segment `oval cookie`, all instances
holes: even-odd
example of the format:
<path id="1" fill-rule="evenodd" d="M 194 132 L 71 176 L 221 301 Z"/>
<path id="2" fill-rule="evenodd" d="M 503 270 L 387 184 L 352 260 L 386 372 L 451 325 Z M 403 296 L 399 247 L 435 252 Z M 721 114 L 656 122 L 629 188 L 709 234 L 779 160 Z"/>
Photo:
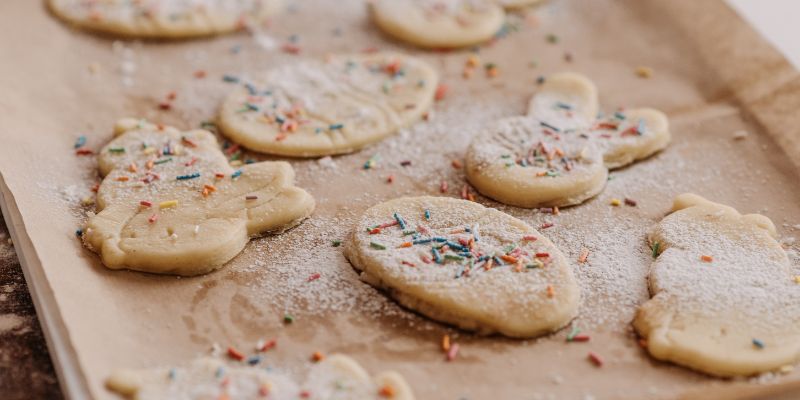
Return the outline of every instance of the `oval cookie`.
<path id="1" fill-rule="evenodd" d="M 309 216 L 314 208 L 314 200 L 308 193 L 293 185 L 294 171 L 286 162 L 264 162 L 245 165 L 238 169 L 231 168 L 212 133 L 202 130 L 185 131 L 132 119 L 125 119 L 117 122 L 115 138 L 102 149 L 98 157 L 100 174 L 104 177 L 97 194 L 97 214 L 90 217 L 83 235 L 84 242 L 100 256 L 103 264 L 112 269 L 126 268 L 146 272 L 186 275 L 202 274 L 220 267 L 239 253 L 252 236 L 286 230 Z"/>
<path id="2" fill-rule="evenodd" d="M 219 124 L 225 135 L 253 150 L 271 154 L 306 157 L 348 153 L 380 140 L 417 121 L 426 113 L 432 104 L 438 81 L 437 73 L 425 62 L 416 58 L 394 53 L 369 54 L 332 56 L 323 62 L 306 61 L 273 69 L 257 82 L 245 82 L 225 100 L 220 111 Z"/>
<path id="3" fill-rule="evenodd" d="M 228 32 L 240 29 L 250 23 L 260 23 L 270 16 L 276 14 L 283 6 L 283 0 L 93 0 L 48 0 L 49 7 L 58 17 L 79 27 L 109 34 L 140 38 L 181 38 L 203 36 Z"/>
<path id="4" fill-rule="evenodd" d="M 454 48 L 475 45 L 490 40 L 501 28 L 505 19 L 505 14 L 502 8 L 491 0 L 378 0 L 371 3 L 371 15 L 376 24 L 386 33 L 398 39 L 421 47 L 432 48 Z"/>
<path id="5" fill-rule="evenodd" d="M 652 298 L 640 307 L 633 325 L 646 342 L 648 350 L 652 356 L 710 374 L 720 376 L 745 376 L 778 369 L 800 361 L 800 278 L 791 275 L 791 264 L 786 253 L 775 239 L 775 227 L 768 218 L 755 214 L 741 215 L 733 208 L 712 202 L 690 193 L 676 197 L 671 214 L 656 225 L 648 236 L 655 259 L 649 271 L 649 285 Z"/>
<path id="6" fill-rule="evenodd" d="M 396 199 L 369 208 L 358 221 L 345 250 L 345 255 L 366 282 L 384 290 L 401 304 L 433 319 L 484 334 L 500 333 L 506 336 L 524 338 L 536 336 L 559 329 L 575 317 L 579 303 L 579 289 L 566 259 L 553 243 L 524 222 L 494 209 L 486 208 L 474 202 L 438 197 L 413 197 Z"/>

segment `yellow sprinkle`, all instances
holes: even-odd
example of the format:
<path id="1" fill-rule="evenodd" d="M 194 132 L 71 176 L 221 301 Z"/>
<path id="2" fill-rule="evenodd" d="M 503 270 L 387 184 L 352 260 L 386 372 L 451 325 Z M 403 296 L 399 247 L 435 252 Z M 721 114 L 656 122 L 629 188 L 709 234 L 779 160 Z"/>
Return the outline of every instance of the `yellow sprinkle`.
<path id="1" fill-rule="evenodd" d="M 241 166 L 244 163 L 240 160 L 234 160 L 230 162 L 230 166 L 235 167 Z"/>
<path id="2" fill-rule="evenodd" d="M 613 206 L 620 206 L 621 204 L 621 200 L 614 198 L 615 199 L 611 199 L 610 205 Z"/>
<path id="3" fill-rule="evenodd" d="M 90 196 L 89 196 L 82 198 L 81 203 L 82 205 L 87 206 L 94 204 L 95 202 L 94 198 Z"/>
<path id="4" fill-rule="evenodd" d="M 152 154 L 156 152 L 156 148 L 152 146 L 148 147 L 143 150 L 143 153 L 147 155 Z"/>
<path id="5" fill-rule="evenodd" d="M 784 365 L 779 368 L 779 372 L 783 374 L 787 374 L 792 372 L 794 369 L 795 368 L 791 365 Z"/>
<path id="6" fill-rule="evenodd" d="M 178 201 L 176 200 L 168 200 L 170 201 L 166 201 L 159 203 L 159 208 L 161 209 L 177 207 L 178 205 Z"/>
<path id="7" fill-rule="evenodd" d="M 794 277 L 794 279 L 795 283 L 800 284 L 800 275 L 798 275 Z"/>
<path id="8" fill-rule="evenodd" d="M 641 67 L 637 67 L 635 71 L 638 76 L 646 79 L 652 77 L 653 73 L 654 72 L 652 68 L 644 66 L 639 66 Z"/>

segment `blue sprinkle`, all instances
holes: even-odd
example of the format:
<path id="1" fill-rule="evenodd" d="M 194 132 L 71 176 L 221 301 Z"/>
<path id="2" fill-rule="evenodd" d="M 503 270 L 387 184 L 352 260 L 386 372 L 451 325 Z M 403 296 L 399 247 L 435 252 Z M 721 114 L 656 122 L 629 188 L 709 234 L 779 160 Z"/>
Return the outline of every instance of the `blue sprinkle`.
<path id="1" fill-rule="evenodd" d="M 622 120 L 626 119 L 625 115 L 621 112 L 615 112 L 614 115 L 615 118 Z"/>
<path id="2" fill-rule="evenodd" d="M 426 239 L 421 239 L 411 241 L 413 242 L 411 243 L 415 245 L 420 244 L 426 244 L 431 242 L 433 240 L 429 238 L 424 238 Z"/>
<path id="3" fill-rule="evenodd" d="M 241 170 L 237 170 L 230 176 L 234 179 L 239 177 L 240 175 L 241 177 L 242 172 Z"/>
<path id="4" fill-rule="evenodd" d="M 253 355 L 247 359 L 247 363 L 250 365 L 255 365 L 261 362 L 261 357 L 257 355 Z"/>
<path id="5" fill-rule="evenodd" d="M 430 211 L 426 209 L 424 212 L 424 216 L 426 220 L 430 220 L 431 217 L 430 212 Z"/>
<path id="6" fill-rule="evenodd" d="M 494 261 L 496 265 L 501 266 L 505 265 L 501 260 L 501 259 L 496 256 L 493 256 L 492 258 Z"/>
<path id="7" fill-rule="evenodd" d="M 170 380 L 174 380 L 176 376 L 176 372 L 177 373 L 175 368 L 171 368 L 169 371 L 169 378 Z"/>
<path id="8" fill-rule="evenodd" d="M 395 212 L 394 215 L 395 220 L 397 221 L 401 229 L 401 230 L 405 230 L 407 225 L 406 226 L 406 222 L 403 219 L 399 214 Z"/>
<path id="9" fill-rule="evenodd" d="M 81 229 L 77 229 L 75 233 L 77 237 L 81 237 L 83 233 L 83 230 Z"/>
<path id="10" fill-rule="evenodd" d="M 447 242 L 447 239 L 442 237 L 435 237 L 431 239 L 433 240 L 433 241 L 441 243 Z"/>
<path id="11" fill-rule="evenodd" d="M 185 175 L 181 175 L 176 177 L 177 180 L 188 180 L 198 178 L 200 177 L 200 173 L 199 172 L 195 172 L 195 173 Z"/>
<path id="12" fill-rule="evenodd" d="M 252 164 L 256 162 L 255 160 L 251 159 L 247 159 L 246 161 L 245 159 L 245 164 Z"/>
<path id="13" fill-rule="evenodd" d="M 339 130 L 343 128 L 344 126 L 344 125 L 340 123 L 338 124 L 333 124 L 329 125 L 329 130 L 333 131 L 334 130 Z"/>
<path id="14" fill-rule="evenodd" d="M 566 110 L 572 110 L 572 106 L 568 104 L 561 102 L 557 102 L 556 105 L 556 107 Z"/>
<path id="15" fill-rule="evenodd" d="M 223 376 L 225 372 L 224 367 L 220 366 L 216 371 L 217 372 L 215 374 L 217 378 L 219 378 Z"/>
<path id="16" fill-rule="evenodd" d="M 554 126 L 543 121 L 540 121 L 540 126 L 551 129 L 552 130 L 556 132 L 560 132 L 560 129 Z"/>
<path id="17" fill-rule="evenodd" d="M 460 251 L 468 251 L 468 248 L 465 247 L 457 243 L 455 243 L 451 241 L 447 241 L 446 244 L 452 249 Z"/>
<path id="18" fill-rule="evenodd" d="M 440 253 L 436 248 L 432 248 L 432 254 L 434 258 L 434 261 L 438 264 L 442 264 L 443 261 Z"/>
<path id="19" fill-rule="evenodd" d="M 223 80 L 224 82 L 233 83 L 237 83 L 241 80 L 238 77 L 226 74 L 226 75 L 223 76 Z"/>
<path id="20" fill-rule="evenodd" d="M 754 338 L 752 340 L 753 345 L 759 349 L 763 349 L 765 346 L 765 345 L 761 340 Z"/>
<path id="21" fill-rule="evenodd" d="M 637 128 L 637 134 L 641 136 L 642 135 L 644 134 L 646 128 L 645 123 L 646 122 L 642 119 L 640 119 Z"/>
<path id="22" fill-rule="evenodd" d="M 245 83 L 245 85 L 244 85 L 250 95 L 253 96 L 257 95 L 258 92 L 256 88 L 253 84 L 249 83 Z"/>
<path id="23" fill-rule="evenodd" d="M 82 147 L 86 142 L 86 137 L 84 136 L 79 136 L 76 141 L 74 145 L 74 149 L 75 147 L 76 149 Z"/>

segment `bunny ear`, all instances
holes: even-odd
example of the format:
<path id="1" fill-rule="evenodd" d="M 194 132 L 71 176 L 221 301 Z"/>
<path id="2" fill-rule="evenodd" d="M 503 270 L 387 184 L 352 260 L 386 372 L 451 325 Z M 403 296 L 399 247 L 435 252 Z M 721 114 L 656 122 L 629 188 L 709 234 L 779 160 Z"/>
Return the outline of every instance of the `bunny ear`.
<path id="1" fill-rule="evenodd" d="M 671 140 L 667 117 L 663 112 L 649 108 L 640 108 L 636 109 L 629 109 L 616 114 L 624 116 L 624 121 L 618 124 L 615 134 L 609 139 L 598 141 L 604 149 L 604 161 L 607 168 L 611 169 L 618 168 L 648 157 L 665 148 Z"/>
<path id="2" fill-rule="evenodd" d="M 583 75 L 569 72 L 552 74 L 547 77 L 530 101 L 528 109 L 528 115 L 533 116 L 539 119 L 564 128 L 570 128 L 590 125 L 597 115 L 598 111 L 598 98 L 597 89 L 593 82 Z"/>
<path id="3" fill-rule="evenodd" d="M 213 208 L 215 216 L 231 216 L 238 215 L 242 210 L 246 210 L 246 223 L 248 234 L 252 236 L 270 232 L 280 232 L 292 227 L 310 215 L 316 206 L 313 197 L 304 190 L 294 186 L 294 172 L 291 166 L 285 162 L 264 162 L 245 165 L 236 179 L 219 186 L 217 203 Z"/>

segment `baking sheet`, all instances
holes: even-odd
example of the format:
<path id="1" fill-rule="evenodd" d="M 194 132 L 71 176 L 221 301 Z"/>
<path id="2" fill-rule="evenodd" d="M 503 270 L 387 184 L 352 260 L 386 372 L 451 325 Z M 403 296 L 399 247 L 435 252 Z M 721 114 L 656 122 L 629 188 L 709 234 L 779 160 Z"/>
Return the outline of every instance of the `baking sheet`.
<path id="1" fill-rule="evenodd" d="M 0 113 L 0 161 L 4 208 L 66 392 L 75 397 L 112 398 L 101 383 L 113 368 L 173 364 L 207 352 L 213 343 L 249 350 L 259 338 L 277 338 L 279 345 L 266 362 L 302 374 L 313 351 L 348 353 L 372 371 L 394 369 L 406 376 L 420 398 L 671 398 L 746 386 L 755 392 L 795 384 L 799 373 L 734 381 L 720 380 L 652 360 L 639 348 L 629 325 L 636 307 L 648 297 L 645 278 L 650 259 L 643 233 L 666 212 L 674 195 L 689 190 L 749 212 L 761 212 L 773 219 L 788 242 L 800 223 L 800 137 L 797 110 L 800 105 L 800 82 L 794 69 L 720 1 L 552 1 L 526 16 L 514 16 L 508 36 L 478 50 L 482 61 L 498 64 L 500 75 L 490 80 L 479 71 L 467 81 L 460 74 L 470 51 L 424 52 L 388 40 L 369 23 L 362 1 L 296 1 L 285 15 L 253 33 L 178 42 L 119 41 L 70 29 L 49 16 L 41 1 L 0 2 Z M 95 160 L 73 155 L 73 142 L 82 134 L 96 150 L 110 139 L 114 120 L 132 115 L 188 129 L 213 118 L 219 102 L 232 87 L 221 80 L 222 75 L 252 76 L 269 67 L 336 52 L 356 52 L 369 48 L 406 51 L 431 61 L 450 88 L 447 98 L 436 105 L 432 119 L 353 155 L 320 160 L 290 160 L 297 172 L 297 182 L 317 198 L 318 208 L 312 219 L 283 235 L 255 240 L 229 266 L 207 276 L 186 279 L 107 270 L 74 236 L 88 209 L 79 204 L 97 180 Z M 566 209 L 558 216 L 504 206 L 477 195 L 478 202 L 503 210 L 536 226 L 550 220 L 556 225 L 544 232 L 574 261 L 585 246 L 591 251 L 587 265 L 572 264 L 582 287 L 583 307 L 574 324 L 593 336 L 590 343 L 564 343 L 565 331 L 533 341 L 476 336 L 450 329 L 404 310 L 361 282 L 331 240 L 344 239 L 353 218 L 377 202 L 403 195 L 438 194 L 441 181 L 449 182 L 447 196 L 459 196 L 465 178 L 450 162 L 461 158 L 471 136 L 492 119 L 523 113 L 538 76 L 563 69 L 585 73 L 597 83 L 605 111 L 622 106 L 653 106 L 669 114 L 674 141 L 664 153 L 613 173 L 605 193 L 584 205 Z M 437 346 L 446 332 L 462 345 L 458 360 L 447 364 Z M 610 208 L 610 198 L 635 198 L 638 207 Z M 157 105 L 172 90 L 178 95 L 172 111 L 159 110 Z M 607 364 L 598 369 L 585 359 L 589 349 L 603 356 Z M 293 36 L 302 53 L 292 56 L 279 50 Z M 652 66 L 656 75 L 647 80 L 636 77 L 635 66 Z M 362 170 L 365 160 L 378 155 L 378 168 Z M 743 142 L 731 139 L 738 129 L 751 133 Z M 290 326 L 281 322 L 286 312 L 296 317 Z M 796 268 L 797 246 L 787 244 Z M 198 69 L 207 72 L 204 80 L 193 77 Z M 310 274 L 321 273 L 321 279 L 307 283 Z M 271 158 L 247 153 L 246 158 L 265 160 Z"/>

